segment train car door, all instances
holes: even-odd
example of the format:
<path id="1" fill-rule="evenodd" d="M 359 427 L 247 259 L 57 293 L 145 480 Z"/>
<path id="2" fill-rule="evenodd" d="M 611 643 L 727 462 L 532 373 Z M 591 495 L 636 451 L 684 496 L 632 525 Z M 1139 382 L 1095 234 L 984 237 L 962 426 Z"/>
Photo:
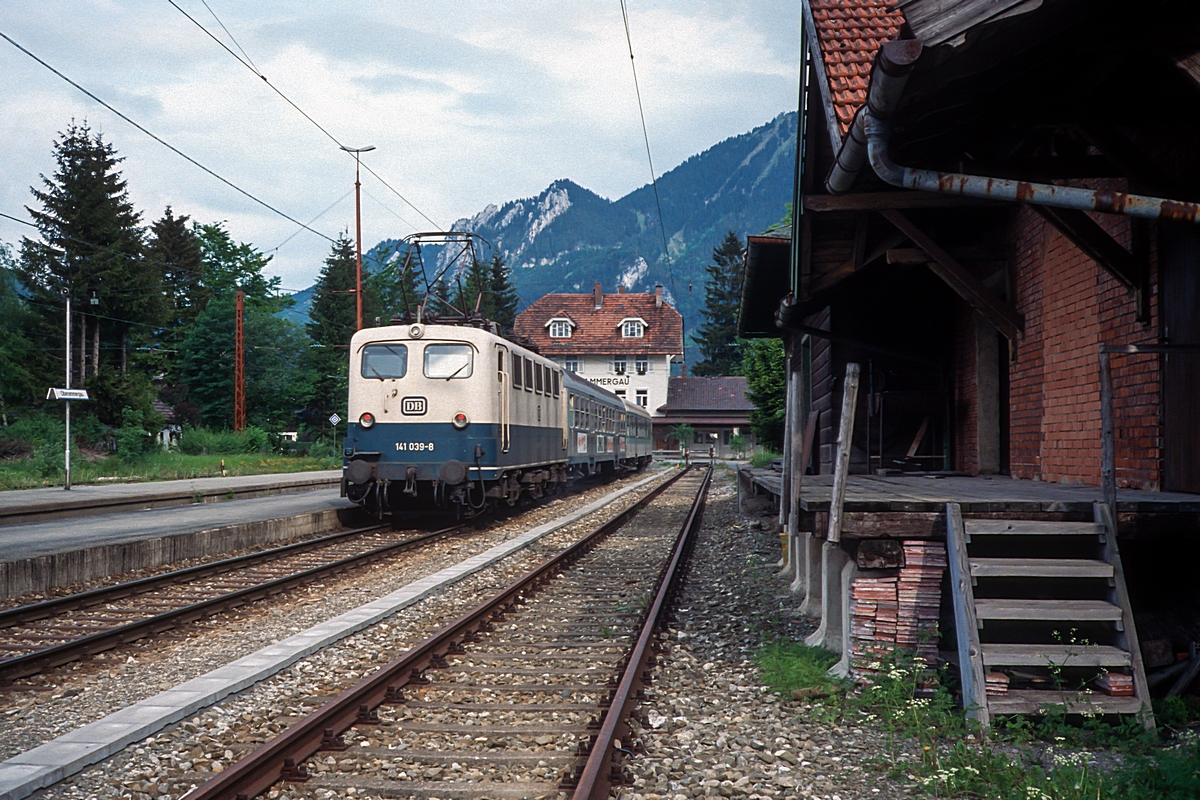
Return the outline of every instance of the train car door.
<path id="1" fill-rule="evenodd" d="M 509 452 L 511 441 L 510 418 L 510 382 L 508 378 L 507 366 L 509 362 L 507 348 L 501 345 L 495 345 L 497 368 L 500 434 L 500 441 L 501 451 L 505 453 Z"/>

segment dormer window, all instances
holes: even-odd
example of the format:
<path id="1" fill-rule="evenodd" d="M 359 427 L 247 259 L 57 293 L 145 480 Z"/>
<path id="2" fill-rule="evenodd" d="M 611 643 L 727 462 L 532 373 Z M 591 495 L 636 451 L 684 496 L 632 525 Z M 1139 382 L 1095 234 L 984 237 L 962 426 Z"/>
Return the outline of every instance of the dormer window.
<path id="1" fill-rule="evenodd" d="M 577 325 L 568 317 L 561 316 L 550 319 L 546 324 L 550 338 L 559 339 L 571 337 L 573 328 Z"/>
<path id="2" fill-rule="evenodd" d="M 622 320 L 620 324 L 621 334 L 623 338 L 642 338 L 644 335 L 646 323 L 642 318 L 630 317 Z"/>

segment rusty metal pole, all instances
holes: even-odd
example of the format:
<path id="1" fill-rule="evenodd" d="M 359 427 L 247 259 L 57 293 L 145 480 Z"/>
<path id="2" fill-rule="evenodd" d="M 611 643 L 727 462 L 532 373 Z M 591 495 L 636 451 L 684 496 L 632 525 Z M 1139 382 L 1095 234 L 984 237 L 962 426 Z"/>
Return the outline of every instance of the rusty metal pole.
<path id="1" fill-rule="evenodd" d="M 356 161 L 355 199 L 356 203 L 356 285 L 355 289 L 356 301 L 356 330 L 361 330 L 363 326 L 362 285 L 361 224 L 360 177 L 360 156 L 362 152 L 372 151 L 376 148 L 373 145 L 361 148 L 351 148 L 344 146 L 340 147 L 345 151 L 354 154 Z"/>
<path id="2" fill-rule="evenodd" d="M 245 375 L 244 352 L 244 293 L 238 290 L 236 298 L 235 335 L 234 418 L 234 431 L 240 431 L 245 429 Z"/>

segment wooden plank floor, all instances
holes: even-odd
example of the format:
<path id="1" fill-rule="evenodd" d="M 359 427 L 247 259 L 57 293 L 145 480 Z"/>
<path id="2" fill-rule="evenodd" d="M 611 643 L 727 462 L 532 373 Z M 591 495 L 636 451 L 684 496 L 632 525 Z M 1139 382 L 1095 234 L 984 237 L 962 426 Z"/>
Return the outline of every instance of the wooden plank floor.
<path id="1" fill-rule="evenodd" d="M 1002 512 L 1059 512 L 1090 513 L 1093 502 L 1102 500 L 1101 487 L 1060 484 L 995 476 L 970 477 L 941 475 L 935 476 L 917 475 L 887 476 L 851 475 L 848 480 L 845 499 L 847 511 L 944 511 L 946 502 L 960 503 L 964 513 Z M 1200 495 L 1120 489 L 1118 493 L 1118 511 L 1133 513 L 1174 512 L 1200 513 Z M 806 511 L 824 511 L 828 509 L 831 491 L 832 476 L 804 476 L 801 493 L 801 508 Z M 779 474 L 768 470 L 753 470 L 755 484 L 778 492 Z"/>

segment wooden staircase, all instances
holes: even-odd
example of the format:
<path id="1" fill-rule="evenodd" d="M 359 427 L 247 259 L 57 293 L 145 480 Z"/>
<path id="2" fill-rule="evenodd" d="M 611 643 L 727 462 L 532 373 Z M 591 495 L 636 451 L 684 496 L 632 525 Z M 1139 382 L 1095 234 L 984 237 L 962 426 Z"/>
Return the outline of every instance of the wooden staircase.
<path id="1" fill-rule="evenodd" d="M 1094 523 L 1033 520 L 964 520 L 958 503 L 947 504 L 947 544 L 963 696 L 968 715 L 986 728 L 994 715 L 1038 713 L 1044 706 L 1061 706 L 1071 713 L 1139 715 L 1148 729 L 1154 726 L 1147 683 L 1123 575 L 1114 527 L 1107 506 L 1094 504 Z M 1132 676 L 1133 696 L 1109 696 L 1092 685 L 1093 680 L 1106 672 Z M 985 675 L 1003 672 L 1010 680 L 1005 695 L 987 695 Z"/>

